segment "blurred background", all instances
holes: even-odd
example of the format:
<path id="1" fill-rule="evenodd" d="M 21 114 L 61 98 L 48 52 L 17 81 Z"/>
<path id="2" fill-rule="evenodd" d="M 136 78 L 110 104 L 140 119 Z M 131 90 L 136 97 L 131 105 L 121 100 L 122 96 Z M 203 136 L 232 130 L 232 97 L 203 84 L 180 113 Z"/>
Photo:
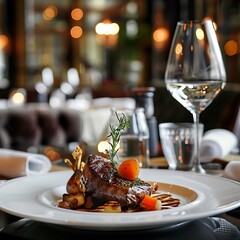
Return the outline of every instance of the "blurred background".
<path id="1" fill-rule="evenodd" d="M 192 115 L 172 98 L 165 88 L 164 81 L 165 68 L 171 42 L 176 24 L 178 20 L 195 19 L 200 20 L 208 18 L 214 21 L 227 72 L 227 85 L 221 95 L 202 113 L 201 120 L 205 125 L 205 130 L 218 127 L 229 129 L 236 132 L 240 132 L 237 119 L 239 113 L 240 87 L 240 0 L 92 0 L 0 0 L 0 100 L 24 103 L 43 103 L 60 104 L 53 99 L 55 95 L 60 102 L 78 97 L 88 99 L 93 99 L 103 97 L 117 98 L 122 97 L 132 97 L 134 88 L 141 87 L 154 87 L 154 112 L 158 123 L 168 121 L 192 121 Z"/>
<path id="2" fill-rule="evenodd" d="M 226 65 L 228 76 L 228 82 L 233 84 L 234 88 L 239 86 L 240 71 L 239 64 L 240 4 L 239 0 L 114 0 L 10 0 L 0 0 L 0 61 L 1 73 L 0 71 L 2 98 L 12 88 L 24 87 L 29 93 L 35 90 L 37 82 L 41 82 L 43 69 L 47 67 L 53 71 L 53 87 L 59 87 L 67 78 L 67 70 L 75 67 L 81 79 L 81 86 L 86 86 L 100 95 L 121 95 L 130 88 L 141 85 L 157 85 L 162 83 L 164 75 L 166 62 L 174 29 L 178 20 L 211 18 L 215 22 Z M 29 96 L 29 101 L 35 101 L 35 96 Z M 119 91 L 114 91 L 116 87 Z"/>

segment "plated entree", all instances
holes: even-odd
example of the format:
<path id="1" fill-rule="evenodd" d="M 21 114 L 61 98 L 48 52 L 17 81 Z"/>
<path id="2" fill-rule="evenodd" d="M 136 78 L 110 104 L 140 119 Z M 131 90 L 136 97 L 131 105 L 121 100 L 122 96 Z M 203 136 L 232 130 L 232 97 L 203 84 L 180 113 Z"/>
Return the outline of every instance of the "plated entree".
<path id="1" fill-rule="evenodd" d="M 65 159 L 66 163 L 71 167 L 74 172 L 66 184 L 66 189 L 67 193 L 64 193 L 60 201 L 58 206 L 62 208 L 84 211 L 99 212 L 109 212 L 114 213 L 140 211 L 159 210 L 178 206 L 180 203 L 179 199 L 174 198 L 168 193 L 161 193 L 157 183 L 148 182 L 141 179 L 139 177 L 140 168 L 137 159 L 131 158 L 120 162 L 116 160 L 117 156 L 117 148 L 122 130 L 123 130 L 130 125 L 124 114 L 120 116 L 116 114 L 119 123 L 118 127 L 110 126 L 111 132 L 109 136 L 111 140 L 109 143 L 111 147 L 106 157 L 98 155 L 89 155 L 85 161 L 82 160 L 83 151 L 78 145 L 72 155 L 74 159 L 74 165 L 69 159 Z"/>

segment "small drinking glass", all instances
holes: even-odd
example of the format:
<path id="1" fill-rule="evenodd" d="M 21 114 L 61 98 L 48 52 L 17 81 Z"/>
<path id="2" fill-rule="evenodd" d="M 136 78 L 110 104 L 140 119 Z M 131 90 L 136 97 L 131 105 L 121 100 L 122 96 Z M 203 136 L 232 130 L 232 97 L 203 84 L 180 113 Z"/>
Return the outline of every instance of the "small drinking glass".
<path id="1" fill-rule="evenodd" d="M 138 128 L 139 141 L 140 149 L 140 166 L 144 168 L 148 168 L 149 167 L 150 155 L 150 146 L 149 138 L 150 136 L 149 129 L 146 118 L 144 110 L 144 108 L 140 107 L 138 109 L 137 107 L 135 111 Z"/>
<path id="2" fill-rule="evenodd" d="M 195 137 L 196 132 L 194 123 L 160 123 L 159 126 L 159 131 L 160 137 L 163 153 L 168 163 L 170 169 L 175 170 L 179 170 L 190 171 L 194 164 Z M 203 133 L 204 126 L 200 122 L 198 131 L 199 133 L 199 142 L 200 144 Z"/>

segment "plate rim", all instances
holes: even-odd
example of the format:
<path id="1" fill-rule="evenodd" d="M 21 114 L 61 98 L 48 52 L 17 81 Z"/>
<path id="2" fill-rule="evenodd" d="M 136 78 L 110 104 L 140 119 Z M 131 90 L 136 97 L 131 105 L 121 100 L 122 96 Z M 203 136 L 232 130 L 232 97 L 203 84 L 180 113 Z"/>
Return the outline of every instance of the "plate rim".
<path id="1" fill-rule="evenodd" d="M 191 212 L 186 215 L 181 217 L 173 218 L 164 216 L 163 223 L 158 219 L 155 221 L 144 221 L 142 220 L 136 223 L 131 221 L 126 223 L 112 222 L 110 225 L 106 226 L 104 221 L 99 223 L 95 226 L 86 222 L 73 222 L 61 219 L 55 219 L 49 218 L 43 215 L 37 216 L 32 215 L 34 214 L 25 214 L 15 210 L 9 209 L 9 207 L 3 205 L 3 201 L 0 193 L 0 210 L 17 216 L 23 218 L 28 218 L 32 220 L 59 225 L 76 228 L 84 229 L 107 230 L 116 230 L 123 229 L 128 230 L 158 227 L 174 224 L 182 222 L 210 216 L 219 214 L 225 212 L 229 211 L 240 206 L 240 199 L 230 202 L 223 207 L 217 206 L 218 207 L 207 212 Z M 71 176 L 72 171 L 66 170 L 68 171 L 51 172 L 44 174 L 41 176 L 27 176 L 21 177 L 17 179 L 12 179 L 0 185 L 0 191 L 9 184 L 12 185 L 19 183 L 19 181 L 23 181 L 27 180 L 32 179 L 32 181 L 36 181 L 43 177 L 47 178 L 52 177 L 59 177 L 63 176 L 67 177 Z M 240 188 L 240 183 L 236 181 L 222 177 L 218 176 L 206 175 L 202 175 L 197 173 L 178 171 L 174 171 L 174 172 L 182 177 L 190 177 L 196 180 L 203 178 L 211 179 L 215 181 L 220 180 L 227 183 L 235 185 Z M 144 169 L 140 177 L 144 176 L 144 172 L 157 173 L 161 176 L 161 173 L 168 174 L 172 174 L 173 170 L 159 169 Z M 149 212 L 145 213 L 120 213 L 122 215 L 140 215 L 144 216 L 149 214 Z M 106 217 L 119 215 L 119 213 L 104 213 Z M 156 211 L 152 211 L 150 215 L 155 216 L 156 215 Z M 65 212 L 65 209 L 59 209 L 59 211 L 56 208 L 56 212 L 62 211 Z M 77 214 L 87 214 L 87 212 L 77 212 Z M 199 191 L 193 188 L 191 188 L 199 194 Z M 38 191 L 33 194 L 35 194 L 42 194 Z M 46 186 L 45 189 L 40 191 L 42 192 L 47 190 Z M 72 209 L 73 213 L 71 214 L 76 214 Z M 177 185 L 182 186 L 181 183 Z M 42 207 L 43 204 L 39 203 Z M 60 187 L 63 184 L 59 184 Z M 177 208 L 185 207 L 181 206 Z M 48 209 L 49 207 L 44 206 Z M 193 209 L 197 207 L 196 205 Z M 35 196 L 36 201 L 36 195 Z"/>

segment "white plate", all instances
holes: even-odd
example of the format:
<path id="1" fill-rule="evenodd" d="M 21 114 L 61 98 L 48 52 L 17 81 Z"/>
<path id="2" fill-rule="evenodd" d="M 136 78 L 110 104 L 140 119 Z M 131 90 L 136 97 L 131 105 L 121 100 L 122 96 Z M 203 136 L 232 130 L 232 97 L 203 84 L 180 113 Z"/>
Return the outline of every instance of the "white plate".
<path id="1" fill-rule="evenodd" d="M 54 172 L 39 176 L 28 176 L 10 180 L 0 185 L 0 209 L 6 212 L 17 216 L 42 222 L 83 229 L 106 230 L 117 230 L 150 229 L 150 228 L 171 226 L 175 224 L 204 217 L 211 216 L 231 210 L 240 206 L 240 183 L 220 177 L 198 174 L 190 172 L 177 171 L 153 169 L 141 169 L 140 178 L 146 181 L 155 181 L 163 184 L 164 190 L 170 192 L 181 200 L 181 205 L 175 208 L 165 210 L 127 213 L 105 213 L 83 212 L 72 210 L 62 209 L 56 206 L 65 191 L 66 183 L 73 173 L 72 171 Z"/>

